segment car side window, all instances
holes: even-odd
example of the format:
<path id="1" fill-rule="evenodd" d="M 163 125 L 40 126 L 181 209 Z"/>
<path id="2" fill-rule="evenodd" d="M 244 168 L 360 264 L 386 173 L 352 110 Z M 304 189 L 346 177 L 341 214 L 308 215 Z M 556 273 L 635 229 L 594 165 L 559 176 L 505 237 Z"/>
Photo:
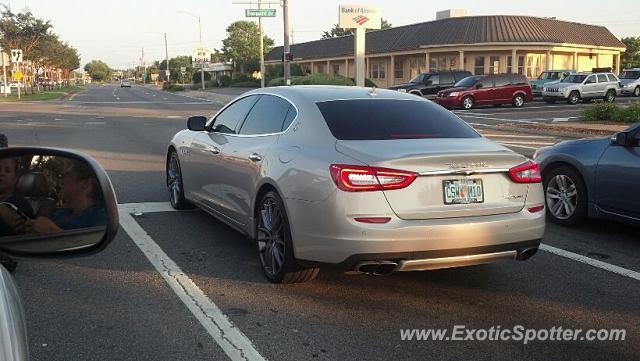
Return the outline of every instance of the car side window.
<path id="1" fill-rule="evenodd" d="M 282 131 L 283 126 L 291 105 L 289 102 L 282 98 L 271 95 L 263 95 L 256 103 L 246 118 L 240 130 L 239 134 L 244 135 L 254 135 L 278 133 Z"/>
<path id="2" fill-rule="evenodd" d="M 609 82 L 618 82 L 618 79 L 612 74 L 607 74 L 607 75 Z"/>
<path id="3" fill-rule="evenodd" d="M 506 86 L 511 84 L 510 77 L 506 76 L 496 76 L 495 79 L 495 87 L 501 87 Z"/>
<path id="4" fill-rule="evenodd" d="M 297 111 L 295 107 L 291 106 L 290 106 L 282 126 L 282 131 L 284 131 L 289 128 L 290 125 L 296 117 L 297 115 Z"/>
<path id="5" fill-rule="evenodd" d="M 600 83 L 604 83 L 608 82 L 607 76 L 604 74 L 598 74 L 597 76 L 599 84 Z"/>
<path id="6" fill-rule="evenodd" d="M 440 83 L 440 76 L 436 74 L 431 76 L 427 79 L 427 85 L 439 85 Z"/>
<path id="7" fill-rule="evenodd" d="M 230 134 L 236 134 L 237 126 L 243 121 L 258 99 L 260 99 L 260 96 L 248 96 L 237 101 L 229 106 L 216 116 L 211 130 L 214 132 Z"/>
<path id="8" fill-rule="evenodd" d="M 450 72 L 445 72 L 440 74 L 440 84 L 450 84 L 454 83 L 453 74 Z"/>
<path id="9" fill-rule="evenodd" d="M 591 84 L 596 83 L 596 76 L 594 75 L 592 75 L 588 77 L 587 78 L 584 83 L 585 84 Z"/>

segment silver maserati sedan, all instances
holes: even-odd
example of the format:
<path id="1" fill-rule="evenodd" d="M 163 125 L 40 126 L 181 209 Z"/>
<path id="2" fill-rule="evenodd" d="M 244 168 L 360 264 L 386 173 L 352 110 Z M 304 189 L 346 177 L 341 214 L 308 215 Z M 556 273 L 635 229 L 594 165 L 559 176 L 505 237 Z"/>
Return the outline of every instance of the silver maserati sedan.
<path id="1" fill-rule="evenodd" d="M 526 260 L 536 252 L 543 236 L 545 225 L 544 199 L 538 164 L 483 137 L 453 113 L 425 99 L 393 91 L 354 87 L 320 86 L 294 86 L 259 89 L 244 94 L 227 105 L 210 119 L 200 116 L 189 118 L 186 130 L 178 132 L 168 145 L 166 179 L 172 206 L 178 209 L 197 206 L 255 241 L 263 274 L 273 283 L 289 283 L 309 281 L 317 276 L 320 267 L 332 265 L 348 272 L 386 274 L 396 271 L 413 271 L 473 265 L 508 259 Z"/>

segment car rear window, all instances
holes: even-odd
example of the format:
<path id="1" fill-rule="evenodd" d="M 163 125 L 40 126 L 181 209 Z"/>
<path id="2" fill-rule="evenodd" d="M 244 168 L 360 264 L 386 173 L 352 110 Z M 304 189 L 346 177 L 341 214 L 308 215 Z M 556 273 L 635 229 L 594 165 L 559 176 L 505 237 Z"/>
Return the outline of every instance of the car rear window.
<path id="1" fill-rule="evenodd" d="M 452 113 L 438 105 L 427 101 L 415 100 L 385 99 L 352 99 L 321 102 L 317 104 L 331 132 L 336 139 L 343 140 L 379 140 L 402 139 L 446 138 L 479 138 L 479 134 L 463 121 Z"/>

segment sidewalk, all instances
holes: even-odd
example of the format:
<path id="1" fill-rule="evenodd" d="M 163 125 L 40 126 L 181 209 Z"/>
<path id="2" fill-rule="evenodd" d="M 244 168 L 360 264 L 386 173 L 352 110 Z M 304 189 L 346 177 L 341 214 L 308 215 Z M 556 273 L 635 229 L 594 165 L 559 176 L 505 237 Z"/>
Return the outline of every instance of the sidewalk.
<path id="1" fill-rule="evenodd" d="M 632 123 L 595 122 L 581 121 L 583 122 L 566 122 L 544 123 L 529 124 L 513 123 L 497 125 L 496 129 L 515 131 L 524 133 L 578 138 L 600 136 L 606 136 L 616 132 L 622 131 L 629 127 Z"/>
<path id="2" fill-rule="evenodd" d="M 224 103 L 225 104 L 231 101 L 240 95 L 256 88 L 233 88 L 213 88 L 204 90 L 194 90 L 186 89 L 182 92 L 176 93 L 181 95 Z"/>

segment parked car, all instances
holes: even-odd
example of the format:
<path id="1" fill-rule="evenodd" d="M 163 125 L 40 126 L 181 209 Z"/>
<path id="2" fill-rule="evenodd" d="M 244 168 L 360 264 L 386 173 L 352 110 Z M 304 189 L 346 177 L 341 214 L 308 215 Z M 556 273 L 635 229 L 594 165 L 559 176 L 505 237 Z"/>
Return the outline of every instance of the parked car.
<path id="1" fill-rule="evenodd" d="M 390 87 L 389 89 L 413 94 L 421 96 L 425 96 L 430 99 L 435 98 L 439 91 L 453 87 L 457 82 L 467 77 L 472 75 L 470 72 L 461 70 L 455 70 L 453 71 L 442 71 L 423 73 L 417 75 L 407 83 Z"/>
<path id="2" fill-rule="evenodd" d="M 11 87 L 9 88 L 23 88 L 24 86 L 22 82 L 16 81 L 11 81 L 9 86 Z"/>
<path id="3" fill-rule="evenodd" d="M 10 148 L 0 149 L 0 162 L 3 162 L 3 187 L 7 185 L 8 169 L 27 166 L 25 173 L 19 177 L 14 187 L 21 189 L 19 194 L 5 199 L 0 203 L 0 254 L 4 257 L 15 257 L 22 259 L 77 257 L 102 251 L 114 238 L 119 226 L 116 199 L 109 179 L 103 168 L 90 157 L 71 151 L 40 148 Z M 83 169 L 85 178 L 93 176 L 95 193 L 102 201 L 99 206 L 94 204 L 95 210 L 94 215 L 104 214 L 102 225 L 87 225 L 86 213 L 79 213 L 80 217 L 84 216 L 83 223 L 68 224 L 64 226 L 52 223 L 55 219 L 54 215 L 45 216 L 40 213 L 44 204 L 56 204 L 52 196 L 69 192 L 72 186 L 57 188 L 59 184 L 51 184 L 53 179 L 65 182 L 57 176 L 63 164 L 74 164 Z M 4 266 L 0 266 L 0 360 L 25 361 L 30 359 L 28 349 L 25 315 L 18 287 L 13 277 Z M 38 234 L 36 229 L 26 233 L 16 230 L 17 219 L 24 221 L 44 222 L 54 226 L 48 226 L 46 233 Z M 21 210 L 28 206 L 38 218 L 32 218 Z M 69 168 L 69 173 L 78 168 Z M 65 223 L 72 218 L 65 218 Z"/>
<path id="4" fill-rule="evenodd" d="M 536 80 L 531 80 L 530 83 L 532 90 L 532 94 L 535 96 L 541 96 L 544 86 L 548 86 L 559 82 L 563 79 L 572 74 L 577 72 L 574 70 L 548 70 L 541 73 Z"/>
<path id="5" fill-rule="evenodd" d="M 464 266 L 506 259 L 526 260 L 536 252 L 544 232 L 543 194 L 538 164 L 480 135 L 456 115 L 425 99 L 395 91 L 354 87 L 320 86 L 296 86 L 258 89 L 244 94 L 220 110 L 213 118 L 195 117 L 188 118 L 187 129 L 177 133 L 167 148 L 166 181 L 172 206 L 178 209 L 197 206 L 256 241 L 261 268 L 268 281 L 279 283 L 303 282 L 315 278 L 321 265 L 333 264 L 346 271 L 379 274 Z"/>
<path id="6" fill-rule="evenodd" d="M 630 94 L 636 97 L 640 97 L 640 68 L 633 68 L 631 69 L 626 69 L 621 73 L 619 78 L 621 83 L 622 83 L 621 94 Z"/>
<path id="7" fill-rule="evenodd" d="M 131 81 L 127 79 L 122 79 L 120 85 L 121 88 L 126 87 L 131 88 Z"/>
<path id="8" fill-rule="evenodd" d="M 439 92 L 435 102 L 447 108 L 461 108 L 467 110 L 479 105 L 494 105 L 511 104 L 516 108 L 522 107 L 525 103 L 533 100 L 531 89 L 527 79 L 524 75 L 514 74 L 495 74 L 493 75 L 478 75 L 468 77 L 455 84 L 453 88 Z"/>
<path id="9" fill-rule="evenodd" d="M 544 87 L 543 92 L 543 100 L 548 103 L 554 103 L 559 100 L 565 100 L 568 104 L 575 105 L 581 100 L 589 102 L 594 99 L 603 99 L 608 102 L 614 102 L 620 90 L 620 81 L 612 72 L 597 72 L 595 73 L 579 73 L 570 75 L 564 79 L 559 83 L 552 84 Z"/>
<path id="10" fill-rule="evenodd" d="M 538 150 L 533 158 L 540 164 L 545 192 L 547 214 L 554 223 L 566 225 L 574 225 L 588 218 L 607 218 L 629 223 L 640 224 L 640 150 L 640 122 L 610 137 L 603 137 L 566 141 Z"/>

